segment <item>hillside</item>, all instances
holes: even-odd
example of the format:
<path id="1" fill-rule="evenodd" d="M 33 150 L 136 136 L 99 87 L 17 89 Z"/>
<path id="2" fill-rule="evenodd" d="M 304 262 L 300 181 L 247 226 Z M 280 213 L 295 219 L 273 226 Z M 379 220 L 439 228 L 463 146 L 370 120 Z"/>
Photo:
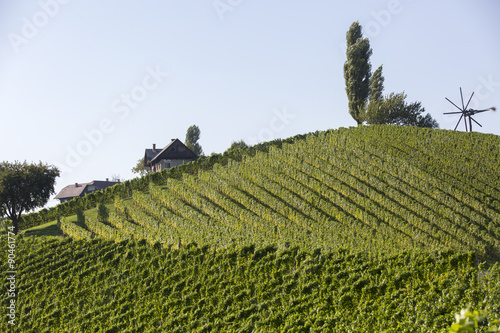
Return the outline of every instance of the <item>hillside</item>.
<path id="1" fill-rule="evenodd" d="M 241 243 L 270 244 L 328 249 L 346 248 L 377 253 L 394 253 L 407 249 L 443 250 L 447 248 L 465 251 L 475 251 L 479 257 L 493 262 L 500 260 L 500 138 L 492 135 L 392 126 L 369 126 L 319 133 L 255 156 L 223 166 L 215 166 L 213 170 L 185 176 L 180 179 L 166 179 L 163 185 L 151 185 L 148 192 L 134 192 L 132 199 L 116 200 L 107 224 L 98 223 L 93 213 L 87 213 L 86 231 L 74 224 L 75 217 L 63 220 L 63 229 L 70 237 L 91 239 L 92 233 L 107 239 L 117 240 L 146 238 L 150 243 L 160 242 L 166 246 L 193 243 L 225 247 Z"/>
<path id="2" fill-rule="evenodd" d="M 54 223 L 27 231 L 15 240 L 17 273 L 16 332 L 424 332 L 447 332 L 454 319 L 454 314 L 467 307 L 486 310 L 492 320 L 500 317 L 500 136 L 392 126 L 364 126 L 316 133 L 300 137 L 252 156 L 244 151 L 230 153 L 242 160 L 213 165 L 208 171 L 193 170 L 189 164 L 164 176 L 152 175 L 145 192 L 119 188 L 115 202 L 105 201 L 109 216 L 100 222 L 96 208 L 86 210 L 82 219 L 74 215 L 62 217 L 58 226 Z M 67 237 L 46 237 L 59 227 Z M 5 319 L 0 324 L 0 331 L 13 331 Z M 5 257 L 0 269 L 10 271 Z M 6 305 L 9 296 L 5 292 L 0 299 Z M 146 183 L 146 177 L 136 183 Z"/>
<path id="3" fill-rule="evenodd" d="M 490 313 L 500 313 L 500 273 L 498 266 L 478 282 L 472 254 L 455 254 L 451 252 L 403 252 L 398 255 L 375 259 L 362 253 L 306 251 L 296 248 L 278 250 L 274 247 L 241 246 L 215 251 L 208 247 L 185 246 L 178 250 L 163 249 L 140 242 L 125 241 L 117 243 L 97 239 L 90 241 L 52 240 L 40 243 L 32 238 L 17 240 L 18 254 L 23 260 L 19 270 L 16 331 L 4 319 L 0 323 L 1 332 L 274 332 L 446 332 L 454 319 L 453 314 L 468 306 L 483 308 Z M 2 293 L 2 304 L 6 304 L 5 293 Z M 5 263 L 0 269 L 7 271 Z"/>

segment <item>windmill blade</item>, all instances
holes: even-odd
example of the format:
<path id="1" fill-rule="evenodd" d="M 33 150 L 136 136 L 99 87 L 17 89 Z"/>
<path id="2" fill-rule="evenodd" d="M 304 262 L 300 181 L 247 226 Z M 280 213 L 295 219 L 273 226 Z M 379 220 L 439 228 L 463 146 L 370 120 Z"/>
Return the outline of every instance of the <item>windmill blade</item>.
<path id="1" fill-rule="evenodd" d="M 476 121 L 476 120 L 471 117 L 468 117 L 478 125 L 481 127 L 483 126 Z"/>
<path id="2" fill-rule="evenodd" d="M 465 110 L 466 108 L 464 106 L 463 96 L 461 87 L 460 86 L 460 90 L 462 105 L 462 110 Z"/>
<path id="3" fill-rule="evenodd" d="M 473 92 L 470 97 L 468 102 L 467 103 L 467 104 L 464 109 L 468 109 L 467 108 L 474 94 L 474 92 Z"/>
<path id="4" fill-rule="evenodd" d="M 463 113 L 460 118 L 459 119 L 459 120 L 456 125 L 454 129 L 455 130 L 456 130 L 459 124 L 463 117 Z"/>
<path id="5" fill-rule="evenodd" d="M 452 104 L 458 109 L 462 112 L 464 112 L 464 110 L 459 108 L 459 107 L 446 97 L 444 98 L 447 100 Z"/>
<path id="6" fill-rule="evenodd" d="M 490 111 L 490 109 L 485 109 L 481 110 L 470 110 L 475 113 L 479 113 L 483 112 Z"/>
<path id="7" fill-rule="evenodd" d="M 442 113 L 445 114 L 463 114 L 463 112 L 448 112 L 446 113 Z"/>

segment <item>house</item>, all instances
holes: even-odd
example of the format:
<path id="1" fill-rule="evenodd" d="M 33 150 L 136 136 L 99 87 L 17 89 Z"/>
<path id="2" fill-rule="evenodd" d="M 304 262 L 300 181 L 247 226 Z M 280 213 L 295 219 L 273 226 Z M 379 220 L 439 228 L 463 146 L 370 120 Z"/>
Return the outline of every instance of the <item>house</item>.
<path id="1" fill-rule="evenodd" d="M 70 200 L 76 197 L 82 197 L 87 194 L 97 191 L 102 190 L 106 188 L 114 185 L 120 183 L 120 181 L 109 181 L 107 177 L 105 181 L 97 181 L 95 180 L 91 182 L 87 183 L 76 183 L 72 185 L 69 185 L 65 187 L 56 195 L 55 199 L 58 199 L 62 203 Z"/>
<path id="2" fill-rule="evenodd" d="M 154 143 L 152 149 L 145 149 L 144 165 L 150 168 L 150 172 L 156 172 L 186 163 L 197 159 L 199 157 L 187 147 L 178 139 L 172 139 L 168 145 L 162 149 L 157 149 Z"/>

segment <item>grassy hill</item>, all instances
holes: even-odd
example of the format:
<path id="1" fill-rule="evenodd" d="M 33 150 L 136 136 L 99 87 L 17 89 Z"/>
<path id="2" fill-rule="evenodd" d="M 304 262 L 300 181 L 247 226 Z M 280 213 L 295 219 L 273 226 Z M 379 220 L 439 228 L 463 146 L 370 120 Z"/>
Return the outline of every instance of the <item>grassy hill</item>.
<path id="1" fill-rule="evenodd" d="M 18 315 L 27 327 L 37 327 L 36 332 L 53 331 L 111 332 L 136 331 L 188 331 L 281 332 L 337 331 L 442 332 L 453 322 L 453 314 L 468 306 L 485 309 L 495 316 L 500 312 L 500 276 L 497 265 L 487 272 L 477 263 L 485 261 L 489 267 L 500 260 L 500 136 L 393 126 L 367 126 L 318 133 L 243 160 L 215 166 L 212 170 L 165 180 L 108 205 L 109 217 L 99 223 L 96 208 L 84 212 L 86 221 L 77 222 L 76 215 L 63 218 L 59 226 L 68 237 L 62 241 L 52 238 L 42 241 L 29 237 L 19 238 L 20 271 Z M 54 228 L 53 224 L 24 234 L 43 235 Z"/>
<path id="2" fill-rule="evenodd" d="M 167 179 L 165 185 L 151 185 L 148 192 L 135 192 L 130 199 L 116 201 L 107 224 L 97 223 L 95 210 L 87 213 L 86 231 L 73 224 L 75 218 L 68 218 L 62 224 L 66 233 L 77 238 L 90 238 L 94 234 L 106 239 L 117 240 L 135 238 L 176 246 L 193 242 L 225 247 L 243 242 L 260 244 L 297 245 L 312 248 L 332 249 L 345 248 L 373 252 L 393 253 L 406 249 L 440 250 L 446 248 L 467 251 L 475 251 L 480 258 L 495 261 L 500 260 L 500 140 L 497 136 L 472 133 L 462 133 L 392 126 L 370 126 L 322 133 L 244 160 L 223 166 L 215 166 L 213 170 L 183 177 L 179 180 Z"/>
<path id="3" fill-rule="evenodd" d="M 0 323 L 1 332 L 426 332 L 446 332 L 454 320 L 453 314 L 468 306 L 479 307 L 493 313 L 500 313 L 500 271 L 497 267 L 479 281 L 472 253 L 404 251 L 397 255 L 374 258 L 362 253 L 350 253 L 346 251 L 311 252 L 295 247 L 279 250 L 275 247 L 237 246 L 216 251 L 209 247 L 184 246 L 178 250 L 168 250 L 149 245 L 144 241 L 123 241 L 118 243 L 96 239 L 91 241 L 51 240 L 40 242 L 33 238 L 24 238 L 17 241 L 18 255 L 23 258 L 18 273 L 17 321 L 14 331 L 4 318 Z M 3 292 L 2 305 L 7 302 Z"/>

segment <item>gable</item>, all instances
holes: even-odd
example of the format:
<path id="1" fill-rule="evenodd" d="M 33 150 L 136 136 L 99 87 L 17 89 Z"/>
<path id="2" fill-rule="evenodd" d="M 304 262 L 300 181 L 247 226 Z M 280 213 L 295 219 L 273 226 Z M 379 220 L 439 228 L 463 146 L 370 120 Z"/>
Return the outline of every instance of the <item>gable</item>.
<path id="1" fill-rule="evenodd" d="M 151 164 L 155 164 L 164 159 L 177 160 L 193 160 L 199 157 L 194 153 L 187 147 L 178 139 L 174 139 L 162 150 L 153 158 L 150 161 Z M 147 158 L 147 153 L 148 149 L 147 149 L 145 154 Z"/>

